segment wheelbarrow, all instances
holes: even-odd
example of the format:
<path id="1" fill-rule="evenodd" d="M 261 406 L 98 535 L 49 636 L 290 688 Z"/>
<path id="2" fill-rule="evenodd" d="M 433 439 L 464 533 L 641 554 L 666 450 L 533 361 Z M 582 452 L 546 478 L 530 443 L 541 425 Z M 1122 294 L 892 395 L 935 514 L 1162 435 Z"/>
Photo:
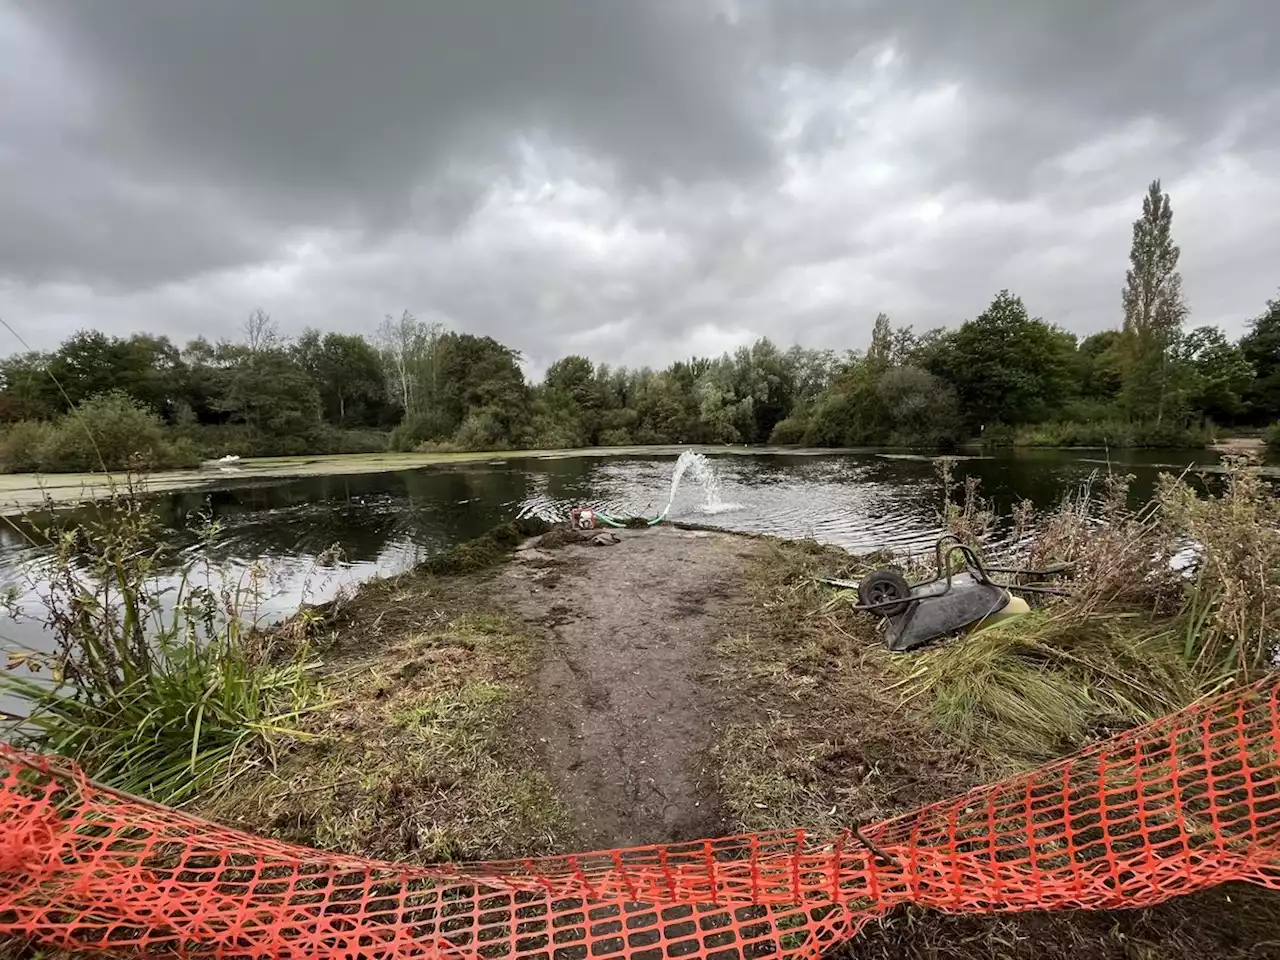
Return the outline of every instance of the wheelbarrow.
<path id="1" fill-rule="evenodd" d="M 932 579 L 912 584 L 896 569 L 871 570 L 859 583 L 820 577 L 820 582 L 847 589 L 856 589 L 859 601 L 853 608 L 883 617 L 889 622 L 884 641 L 891 651 L 900 652 L 911 650 L 1007 610 L 1016 593 L 1065 595 L 1067 591 L 1042 583 L 996 582 L 991 574 L 1046 578 L 1066 570 L 1067 564 L 1061 564 L 1042 570 L 986 566 L 975 550 L 952 535 L 944 535 L 935 545 L 937 573 Z M 961 570 L 952 572 L 952 558 L 958 554 L 962 561 Z"/>

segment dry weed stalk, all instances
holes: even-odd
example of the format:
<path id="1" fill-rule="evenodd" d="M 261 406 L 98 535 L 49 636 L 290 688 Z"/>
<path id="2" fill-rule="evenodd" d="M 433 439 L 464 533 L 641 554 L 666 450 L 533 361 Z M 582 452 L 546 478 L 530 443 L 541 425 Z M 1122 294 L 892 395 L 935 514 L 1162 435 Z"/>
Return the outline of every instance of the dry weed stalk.
<path id="1" fill-rule="evenodd" d="M 1195 578 L 1187 593 L 1188 624 L 1185 655 L 1199 666 L 1223 677 L 1237 673 L 1246 676 L 1274 668 L 1280 658 L 1280 636 L 1272 619 L 1280 610 L 1280 501 L 1261 476 L 1257 463 L 1248 457 L 1224 457 L 1225 485 L 1222 494 L 1199 497 L 1183 482 L 1163 477 L 1156 497 L 1167 525 L 1182 537 L 1194 559 Z"/>

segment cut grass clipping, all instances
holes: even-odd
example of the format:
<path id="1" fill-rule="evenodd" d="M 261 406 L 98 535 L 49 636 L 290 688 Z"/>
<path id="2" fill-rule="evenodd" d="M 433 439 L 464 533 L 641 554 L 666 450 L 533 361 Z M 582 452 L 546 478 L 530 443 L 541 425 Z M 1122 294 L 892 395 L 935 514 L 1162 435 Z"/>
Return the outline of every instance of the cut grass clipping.
<path id="1" fill-rule="evenodd" d="M 901 684 L 909 698 L 923 697 L 938 727 L 987 752 L 1016 759 L 1018 766 L 1059 757 L 1089 742 L 1174 711 L 1196 696 L 1192 672 L 1182 655 L 1183 636 L 1167 622 L 1152 622 L 1148 615 L 1130 612 L 1097 613 L 1087 617 L 1038 609 L 1029 614 L 986 626 L 952 645 L 926 651 L 896 663 L 910 672 Z"/>
<path id="2" fill-rule="evenodd" d="M 331 655 L 343 666 L 331 676 L 331 687 L 343 690 L 343 698 L 308 720 L 309 737 L 272 771 L 261 770 L 205 811 L 211 816 L 302 844 L 378 858 L 424 862 L 526 856 L 552 851 L 566 824 L 519 713 L 528 698 L 524 680 L 539 657 L 539 642 L 516 622 L 484 610 L 474 585 L 415 572 L 366 585 L 343 614 L 342 636 L 360 639 L 358 646 L 339 640 Z"/>

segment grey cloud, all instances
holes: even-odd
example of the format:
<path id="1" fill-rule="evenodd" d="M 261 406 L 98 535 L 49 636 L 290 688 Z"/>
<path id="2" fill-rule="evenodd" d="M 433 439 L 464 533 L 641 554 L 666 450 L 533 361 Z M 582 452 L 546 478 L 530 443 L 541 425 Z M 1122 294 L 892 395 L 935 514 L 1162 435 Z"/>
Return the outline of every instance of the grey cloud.
<path id="1" fill-rule="evenodd" d="M 678 0 L 612 4 L 589 0 L 468 0 L 464 3 L 223 2 L 30 0 L 8 8 L 0 6 L 0 300 L 50 345 L 77 326 L 233 335 L 249 309 L 263 305 L 292 333 L 307 325 L 369 333 L 385 312 L 441 316 L 457 328 L 494 335 L 525 351 L 534 372 L 570 349 L 610 362 L 659 363 L 760 335 L 840 349 L 861 345 L 879 309 L 919 329 L 972 317 L 1003 286 L 1023 294 L 1031 310 L 1083 334 L 1116 323 L 1130 225 L 1147 180 L 1160 175 L 1172 193 L 1194 321 L 1238 326 L 1275 291 L 1280 199 L 1280 73 L 1273 56 L 1280 9 L 1267 2 L 998 3 Z M 958 84 L 954 103 L 938 92 Z"/>
<path id="2" fill-rule="evenodd" d="M 972 116 L 939 177 L 968 179 L 1002 195 L 1022 195 L 1034 188 L 1027 172 L 1032 162 L 1120 123 L 1153 116 L 1174 126 L 1196 142 L 1210 139 L 1248 100 L 1275 90 L 1277 73 L 1273 53 L 1280 36 L 1280 9 L 1270 0 L 1228 0 L 1213 4 L 1170 3 L 1165 0 L 1098 0 L 953 3 L 943 0 L 921 0 L 908 4 L 880 0 L 849 2 L 750 3 L 755 28 L 773 39 L 779 56 L 834 71 L 865 45 L 893 43 L 908 60 L 912 75 L 921 80 L 960 80 L 995 103 Z M 1250 136 L 1280 145 L 1280 126 L 1260 121 L 1250 125 Z M 1185 146 L 1170 149 L 1168 171 L 1184 169 L 1190 160 Z"/>
<path id="3" fill-rule="evenodd" d="M 736 51 L 712 19 L 685 13 L 675 0 L 635 4 L 603 4 L 585 0 L 354 5 L 344 0 L 277 0 L 271 3 L 175 3 L 170 0 L 122 0 L 108 4 L 42 0 L 28 9 L 65 44 L 103 91 L 116 149 L 154 151 L 252 196 L 255 202 L 291 217 L 404 219 L 410 186 L 450 157 L 502 150 L 513 132 L 546 129 L 617 162 L 624 172 L 639 179 L 716 176 L 741 172 L 766 161 L 768 146 L 750 120 L 749 85 Z"/>

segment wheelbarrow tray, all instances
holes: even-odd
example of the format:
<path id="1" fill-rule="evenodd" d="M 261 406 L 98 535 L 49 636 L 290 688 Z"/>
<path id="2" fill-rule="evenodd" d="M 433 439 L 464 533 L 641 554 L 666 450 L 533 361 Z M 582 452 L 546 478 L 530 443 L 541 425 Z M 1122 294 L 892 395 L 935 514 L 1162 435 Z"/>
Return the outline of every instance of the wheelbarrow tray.
<path id="1" fill-rule="evenodd" d="M 941 636 L 970 626 L 1003 609 L 1010 601 L 1010 592 L 991 581 L 984 582 L 968 571 L 951 576 L 949 589 L 939 591 L 940 582 L 934 581 L 912 589 L 910 604 L 904 612 L 887 618 L 886 645 L 892 652 L 904 652 L 926 644 Z"/>

